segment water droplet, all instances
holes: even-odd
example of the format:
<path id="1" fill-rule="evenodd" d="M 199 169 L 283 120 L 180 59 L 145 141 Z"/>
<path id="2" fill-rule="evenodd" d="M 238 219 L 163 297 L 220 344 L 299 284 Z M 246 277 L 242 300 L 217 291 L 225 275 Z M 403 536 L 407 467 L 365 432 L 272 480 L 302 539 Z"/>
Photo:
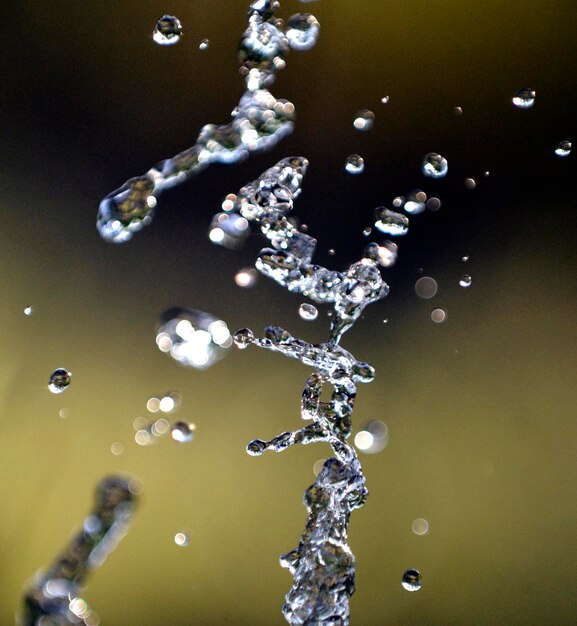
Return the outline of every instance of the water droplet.
<path id="1" fill-rule="evenodd" d="M 250 233 L 249 223 L 246 219 L 237 213 L 232 212 L 222 212 L 215 215 L 211 222 L 209 230 L 209 239 L 214 243 L 230 249 L 238 249 L 243 245 Z"/>
<path id="2" fill-rule="evenodd" d="M 432 321 L 436 323 L 441 323 L 445 322 L 447 316 L 446 311 L 440 308 L 439 308 L 432 310 L 431 317 Z"/>
<path id="3" fill-rule="evenodd" d="M 364 257 L 370 259 L 374 262 L 377 263 L 383 267 L 389 267 L 393 265 L 397 259 L 398 247 L 395 243 L 387 240 L 381 245 L 374 243 L 368 244 L 364 252 Z"/>
<path id="4" fill-rule="evenodd" d="M 464 180 L 464 184 L 467 189 L 472 190 L 476 188 L 477 184 L 475 179 L 469 177 Z"/>
<path id="5" fill-rule="evenodd" d="M 435 296 L 438 290 L 438 285 L 436 281 L 431 277 L 427 276 L 423 276 L 416 281 L 415 286 L 415 291 L 418 296 L 424 299 L 429 299 Z"/>
<path id="6" fill-rule="evenodd" d="M 384 104 L 386 104 L 388 103 L 390 99 L 389 96 L 385 96 L 381 98 L 381 102 Z"/>
<path id="7" fill-rule="evenodd" d="M 204 50 L 208 49 L 209 45 L 209 39 L 204 38 L 204 39 L 201 40 L 199 44 L 199 48 L 200 50 Z"/>
<path id="8" fill-rule="evenodd" d="M 249 288 L 254 287 L 257 281 L 258 277 L 256 270 L 249 268 L 245 268 L 238 271 L 234 278 L 235 282 L 237 286 L 245 288 Z"/>
<path id="9" fill-rule="evenodd" d="M 416 518 L 412 523 L 412 530 L 414 534 L 421 536 L 428 534 L 429 530 L 429 524 L 427 520 L 423 518 Z"/>
<path id="10" fill-rule="evenodd" d="M 24 308 L 24 313 L 26 316 L 30 316 L 33 314 L 34 310 L 32 306 L 28 306 Z"/>
<path id="11" fill-rule="evenodd" d="M 441 205 L 441 202 L 439 198 L 435 197 L 432 197 L 427 200 L 426 204 L 426 208 L 432 211 L 436 211 L 440 209 Z"/>
<path id="12" fill-rule="evenodd" d="M 354 128 L 360 131 L 368 131 L 373 127 L 375 116 L 373 112 L 367 109 L 362 109 L 357 113 L 353 122 Z"/>
<path id="13" fill-rule="evenodd" d="M 462 263 L 463 262 L 468 262 L 469 258 L 469 257 L 470 256 L 466 255 L 461 258 Z"/>
<path id="14" fill-rule="evenodd" d="M 422 164 L 422 171 L 424 175 L 433 178 L 440 178 L 446 176 L 448 169 L 448 162 L 444 157 L 437 153 L 431 153 L 427 154 L 424 158 Z"/>
<path id="15" fill-rule="evenodd" d="M 512 99 L 513 104 L 517 107 L 524 109 L 531 108 L 534 104 L 536 95 L 535 91 L 530 88 L 525 87 L 517 91 L 517 92 Z"/>
<path id="16" fill-rule="evenodd" d="M 48 388 L 51 393 L 56 394 L 62 393 L 69 385 L 71 381 L 72 374 L 64 368 L 57 368 L 51 375 L 49 379 Z"/>
<path id="17" fill-rule="evenodd" d="M 426 205 L 427 196 L 425 192 L 417 189 L 412 191 L 407 195 L 405 203 L 403 208 L 407 213 L 412 214 L 419 214 L 425 211 Z"/>
<path id="18" fill-rule="evenodd" d="M 177 546 L 181 547 L 185 547 L 189 545 L 191 540 L 191 537 L 189 533 L 184 531 L 179 531 L 174 536 L 174 541 Z"/>
<path id="19" fill-rule="evenodd" d="M 158 407 L 161 412 L 168 413 L 173 412 L 179 407 L 181 399 L 180 394 L 176 392 L 171 392 L 164 395 L 160 400 L 158 404 Z"/>
<path id="20" fill-rule="evenodd" d="M 462 115 L 463 111 L 463 109 L 459 106 L 455 107 L 454 106 L 454 111 L 456 115 Z"/>
<path id="21" fill-rule="evenodd" d="M 572 145 L 570 141 L 565 140 L 560 142 L 555 150 L 555 154 L 560 157 L 565 157 L 569 155 L 571 151 L 572 147 Z"/>
<path id="22" fill-rule="evenodd" d="M 146 429 L 141 429 L 136 432 L 134 438 L 136 443 L 141 446 L 145 446 L 149 445 L 153 442 L 153 438 L 150 432 Z"/>
<path id="23" fill-rule="evenodd" d="M 362 231 L 363 236 L 368 237 L 372 232 L 372 227 L 367 227 Z"/>
<path id="24" fill-rule="evenodd" d="M 208 313 L 181 307 L 174 307 L 164 312 L 157 327 L 156 343 L 161 351 L 169 353 L 171 357 L 183 365 L 197 369 L 206 369 L 227 355 L 227 350 L 232 344 L 232 338 L 225 322 Z"/>
<path id="25" fill-rule="evenodd" d="M 334 256 L 336 254 L 336 250 L 333 248 L 332 248 L 328 250 L 327 253 L 330 256 Z"/>
<path id="26" fill-rule="evenodd" d="M 153 39 L 157 44 L 165 46 L 173 45 L 179 42 L 180 38 L 182 35 L 182 27 L 180 21 L 175 16 L 167 15 L 163 15 L 157 22 L 152 35 Z"/>
<path id="27" fill-rule="evenodd" d="M 315 476 L 319 476 L 318 475 L 322 469 L 326 461 L 326 459 L 318 459 L 313 465 L 313 473 Z"/>
<path id="28" fill-rule="evenodd" d="M 419 571 L 415 569 L 407 569 L 403 575 L 402 582 L 402 587 L 406 590 L 412 592 L 417 591 L 421 589 L 421 575 Z"/>
<path id="29" fill-rule="evenodd" d="M 468 287 L 471 285 L 472 281 L 471 276 L 467 274 L 466 274 L 461 277 L 459 284 L 462 287 Z"/>
<path id="30" fill-rule="evenodd" d="M 124 446 L 119 442 L 114 442 L 111 446 L 111 453 L 116 456 L 117 456 L 121 455 L 124 451 Z"/>
<path id="31" fill-rule="evenodd" d="M 276 0 L 254 0 L 250 5 L 248 13 L 249 17 L 256 13 L 261 19 L 265 21 L 270 19 L 278 8 L 280 7 L 280 3 Z"/>
<path id="32" fill-rule="evenodd" d="M 195 425 L 187 423 L 182 421 L 178 421 L 172 425 L 171 430 L 171 436 L 174 441 L 181 443 L 186 443 L 191 441 L 194 437 Z"/>
<path id="33" fill-rule="evenodd" d="M 320 29 L 320 25 L 316 18 L 312 15 L 307 13 L 298 13 L 291 16 L 287 21 L 287 26 L 285 34 L 291 49 L 300 51 L 312 48 L 316 43 Z"/>
<path id="34" fill-rule="evenodd" d="M 348 173 L 353 174 L 361 174 L 364 170 L 364 159 L 357 154 L 352 154 L 347 157 L 345 164 L 345 169 Z"/>
<path id="35" fill-rule="evenodd" d="M 374 421 L 371 422 L 356 434 L 354 441 L 356 447 L 362 452 L 368 454 L 374 454 L 383 450 L 388 445 L 388 427 L 381 421 Z"/>
<path id="36" fill-rule="evenodd" d="M 59 416 L 63 419 L 64 419 L 68 418 L 70 414 L 70 410 L 67 408 L 61 408 L 59 412 Z"/>
<path id="37" fill-rule="evenodd" d="M 406 235 L 409 227 L 409 219 L 403 215 L 392 211 L 383 207 L 378 207 L 375 211 L 375 216 L 376 220 L 374 225 L 379 230 L 387 235 L 396 236 Z"/>
<path id="38" fill-rule="evenodd" d="M 250 329 L 244 328 L 236 331 L 234 335 L 234 343 L 239 349 L 243 349 L 247 348 L 249 344 L 253 342 L 254 338 L 253 332 Z"/>
<path id="39" fill-rule="evenodd" d="M 317 319 L 318 315 L 318 310 L 313 304 L 304 303 L 299 306 L 299 316 L 304 320 L 309 321 L 313 321 Z"/>

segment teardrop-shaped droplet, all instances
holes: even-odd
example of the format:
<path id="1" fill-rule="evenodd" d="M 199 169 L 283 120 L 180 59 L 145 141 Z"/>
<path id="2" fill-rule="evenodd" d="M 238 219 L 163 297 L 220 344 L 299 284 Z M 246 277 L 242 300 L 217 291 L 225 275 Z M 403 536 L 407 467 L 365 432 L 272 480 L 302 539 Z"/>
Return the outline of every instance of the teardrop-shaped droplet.
<path id="1" fill-rule="evenodd" d="M 465 287 L 465 288 L 470 286 L 472 282 L 471 276 L 467 274 L 466 274 L 461 277 L 459 284 L 461 287 Z"/>

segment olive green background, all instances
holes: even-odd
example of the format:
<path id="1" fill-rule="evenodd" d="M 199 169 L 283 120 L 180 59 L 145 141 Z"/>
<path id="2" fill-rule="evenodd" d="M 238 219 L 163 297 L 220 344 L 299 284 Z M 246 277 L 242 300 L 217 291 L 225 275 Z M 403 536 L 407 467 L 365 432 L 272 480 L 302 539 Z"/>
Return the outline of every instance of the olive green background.
<path id="1" fill-rule="evenodd" d="M 231 167 L 216 166 L 160 198 L 155 222 L 126 245 L 106 244 L 94 228 L 99 199 L 126 180 L 192 144 L 203 123 L 226 123 L 243 90 L 235 57 L 248 3 L 239 0 L 74 2 L 20 1 L 5 22 L 0 61 L 0 191 L 0 503 L 0 624 L 12 624 L 26 580 L 53 559 L 89 510 L 96 482 L 108 472 L 137 476 L 144 488 L 133 526 L 116 551 L 90 579 L 85 596 L 105 625 L 283 624 L 280 607 L 292 578 L 278 566 L 278 555 L 296 546 L 306 518 L 301 495 L 314 478 L 311 465 L 330 451 L 319 444 L 252 459 L 243 450 L 249 440 L 300 427 L 299 398 L 308 369 L 275 354 L 231 349 L 227 359 L 203 372 L 183 368 L 158 351 L 154 340 L 157 317 L 169 306 L 189 306 L 221 316 L 232 330 L 246 325 L 257 333 L 273 322 L 312 342 L 324 341 L 329 326 L 325 307 L 314 324 L 300 320 L 296 311 L 303 299 L 262 278 L 251 291 L 235 287 L 234 272 L 252 263 L 264 241 L 257 233 L 240 253 L 211 245 L 205 233 L 222 199 L 284 156 L 303 153 L 312 163 L 294 212 L 320 241 L 316 262 L 341 270 L 361 255 L 374 208 L 417 187 L 442 198 L 441 210 L 413 217 L 410 235 L 400 240 L 398 265 L 384 272 L 392 295 L 369 308 L 342 345 L 377 368 L 376 382 L 360 388 L 354 418 L 357 429 L 373 418 L 387 423 L 391 441 L 382 453 L 362 457 L 370 495 L 367 505 L 352 515 L 349 542 L 358 559 L 357 592 L 351 602 L 352 624 L 573 624 L 577 622 L 577 427 L 575 154 L 560 160 L 552 151 L 562 138 L 576 141 L 576 4 L 569 1 L 354 1 L 282 2 L 281 18 L 300 10 L 314 12 L 322 26 L 319 42 L 312 51 L 291 54 L 271 93 L 296 103 L 296 131 L 272 150 Z M 197 424 L 196 440 L 182 446 L 165 437 L 149 448 L 135 445 L 132 424 L 151 395 L 175 390 L 183 395 L 178 417 Z M 178 46 L 160 49 L 149 38 L 156 19 L 165 12 L 179 16 L 186 32 Z M 448 178 L 430 182 L 419 171 L 420 159 L 432 150 L 449 158 Z M 73 371 L 72 386 L 57 397 L 45 388 L 50 372 L 60 365 Z M 440 291 L 432 301 L 419 300 L 412 286 L 421 274 L 435 277 Z M 514 109 L 510 97 L 524 85 L 537 90 L 536 104 L 531 110 Z M 423 572 L 423 588 L 412 595 L 400 588 L 401 575 L 410 566 Z M 352 121 L 360 108 L 373 109 L 377 120 L 369 133 L 354 131 Z M 346 175 L 343 160 L 354 151 L 366 158 L 364 175 Z M 419 516 L 431 523 L 428 536 L 414 536 L 410 523 Z M 192 531 L 190 546 L 177 548 L 172 536 L 183 528 Z M 447 309 L 447 323 L 432 324 L 429 313 L 437 306 Z M 473 276 L 469 290 L 457 285 L 464 272 Z M 125 445 L 121 457 L 109 452 L 115 440 Z M 474 191 L 462 185 L 468 175 L 479 181 Z M 211 40 L 208 50 L 197 49 L 204 36 Z"/>

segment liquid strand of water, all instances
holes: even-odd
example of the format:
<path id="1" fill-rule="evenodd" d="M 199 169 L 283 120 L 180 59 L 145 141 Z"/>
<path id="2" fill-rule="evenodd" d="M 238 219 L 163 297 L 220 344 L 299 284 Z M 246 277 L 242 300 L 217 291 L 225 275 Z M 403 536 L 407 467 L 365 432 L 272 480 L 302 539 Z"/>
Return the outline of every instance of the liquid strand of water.
<path id="1" fill-rule="evenodd" d="M 287 33 L 272 19 L 280 3 L 257 0 L 251 4 L 248 13 L 248 27 L 241 38 L 238 55 L 241 74 L 245 80 L 247 89 L 232 113 L 232 121 L 226 125 L 207 124 L 202 128 L 194 145 L 171 158 L 159 162 L 143 175 L 131 178 L 101 201 L 97 217 L 97 228 L 102 238 L 110 242 L 121 243 L 129 240 L 152 221 L 158 197 L 163 190 L 179 184 L 214 163 L 234 164 L 246 158 L 252 153 L 269 149 L 293 131 L 294 105 L 286 100 L 277 100 L 268 90 L 278 71 L 285 66 L 284 58 L 289 49 L 309 49 L 316 41 L 319 30 L 318 21 L 309 14 L 297 14 L 287 21 Z"/>
<path id="2" fill-rule="evenodd" d="M 83 527 L 72 539 L 64 551 L 48 569 L 39 572 L 25 592 L 21 622 L 22 626 L 35 626 L 46 623 L 52 626 L 66 626 L 70 624 L 88 624 L 92 613 L 84 601 L 79 595 L 91 570 L 99 567 L 118 544 L 128 530 L 136 500 L 135 491 L 131 480 L 117 476 L 108 476 L 98 484 L 94 509 L 84 520 Z"/>

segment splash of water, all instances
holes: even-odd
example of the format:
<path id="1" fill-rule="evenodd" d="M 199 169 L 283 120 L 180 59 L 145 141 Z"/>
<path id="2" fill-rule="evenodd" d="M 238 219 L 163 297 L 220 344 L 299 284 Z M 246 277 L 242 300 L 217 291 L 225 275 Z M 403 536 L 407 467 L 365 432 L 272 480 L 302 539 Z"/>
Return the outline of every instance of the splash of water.
<path id="1" fill-rule="evenodd" d="M 84 520 L 82 529 L 72 539 L 64 551 L 48 569 L 38 573 L 25 593 L 23 610 L 20 622 L 21 626 L 36 626 L 40 624 L 49 624 L 53 626 L 66 626 L 70 624 L 89 624 L 93 614 L 79 594 L 90 571 L 100 566 L 127 532 L 136 500 L 132 481 L 118 476 L 107 476 L 98 484 L 94 509 Z"/>
<path id="2" fill-rule="evenodd" d="M 163 190 L 179 184 L 214 163 L 235 163 L 248 157 L 250 153 L 269 149 L 293 130 L 294 105 L 286 100 L 276 99 L 268 90 L 278 71 L 285 66 L 284 58 L 289 49 L 305 49 L 314 45 L 319 31 L 318 22 L 311 15 L 303 19 L 289 18 L 290 29 L 297 23 L 299 36 L 285 34 L 272 18 L 279 7 L 279 2 L 256 0 L 250 5 L 248 13 L 248 26 L 241 39 L 239 51 L 240 72 L 246 82 L 247 89 L 232 113 L 232 121 L 225 125 L 208 124 L 203 127 L 194 145 L 173 157 L 159 162 L 144 175 L 131 178 L 101 201 L 97 217 L 97 229 L 105 240 L 117 243 L 125 242 L 151 222 L 158 196 Z"/>

